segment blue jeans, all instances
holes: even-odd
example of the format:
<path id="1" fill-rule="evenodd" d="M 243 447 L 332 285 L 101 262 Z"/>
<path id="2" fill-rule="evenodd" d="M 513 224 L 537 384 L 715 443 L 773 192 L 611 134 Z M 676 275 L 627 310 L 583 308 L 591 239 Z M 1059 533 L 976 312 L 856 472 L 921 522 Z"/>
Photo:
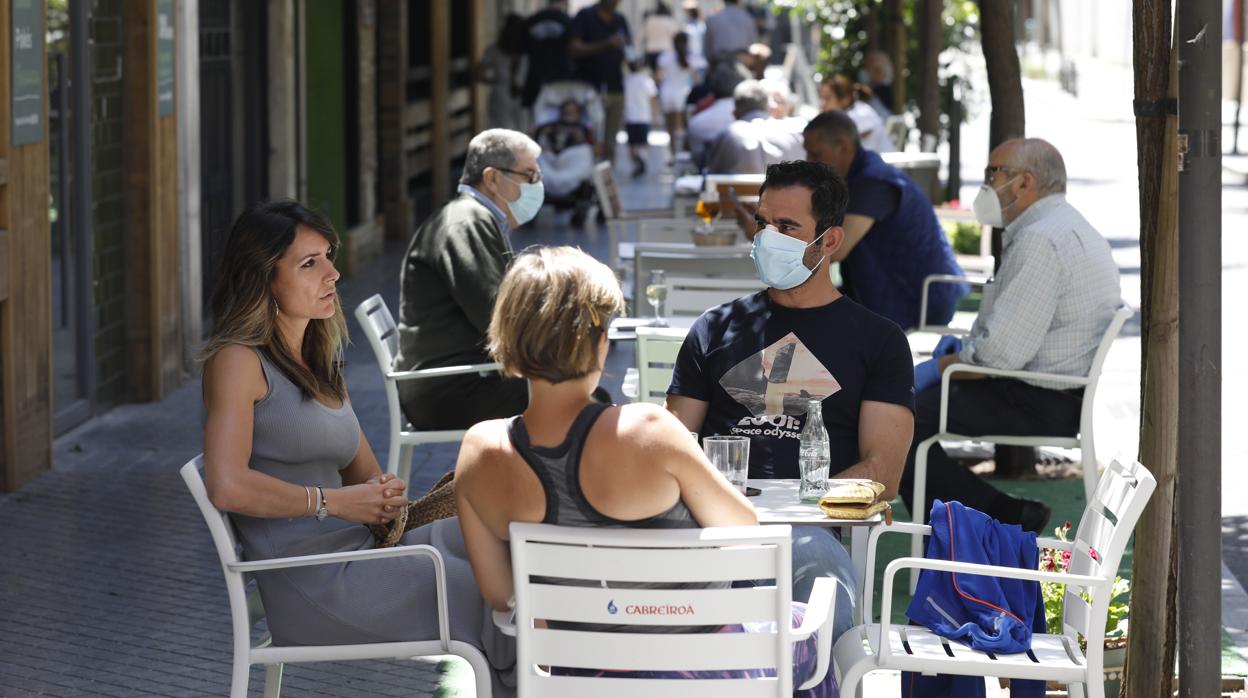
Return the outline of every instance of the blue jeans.
<path id="1" fill-rule="evenodd" d="M 822 526 L 794 526 L 792 530 L 792 601 L 808 602 L 816 579 L 822 577 L 834 577 L 840 584 L 837 594 L 832 639 L 833 643 L 845 632 L 853 626 L 854 614 L 858 597 L 858 589 L 851 558 L 834 529 Z M 769 584 L 771 580 L 754 580 L 743 584 L 752 585 Z"/>

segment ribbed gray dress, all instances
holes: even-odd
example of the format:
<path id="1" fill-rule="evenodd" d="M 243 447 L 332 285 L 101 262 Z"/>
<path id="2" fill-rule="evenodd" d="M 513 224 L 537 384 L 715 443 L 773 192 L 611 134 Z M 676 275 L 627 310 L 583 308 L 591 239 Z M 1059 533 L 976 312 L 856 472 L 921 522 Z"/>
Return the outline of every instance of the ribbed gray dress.
<path id="1" fill-rule="evenodd" d="M 264 572 L 258 575 L 259 588 L 276 645 L 337 644 L 437 639 L 435 583 L 431 563 L 426 557 L 406 557 Z M 335 410 L 317 401 L 304 399 L 298 387 L 257 351 L 269 387 L 266 396 L 255 404 L 251 469 L 298 485 L 342 486 L 339 470 L 351 463 L 359 444 L 359 424 L 349 403 Z M 405 533 L 402 544 L 430 544 L 440 551 L 445 562 L 451 636 L 481 648 L 495 668 L 493 683 L 496 696 L 514 695 L 514 640 L 498 634 L 472 573 L 457 519 L 446 519 Z M 369 549 L 376 546 L 366 526 L 331 517 L 319 522 L 313 517 L 273 519 L 232 514 L 246 560 Z"/>

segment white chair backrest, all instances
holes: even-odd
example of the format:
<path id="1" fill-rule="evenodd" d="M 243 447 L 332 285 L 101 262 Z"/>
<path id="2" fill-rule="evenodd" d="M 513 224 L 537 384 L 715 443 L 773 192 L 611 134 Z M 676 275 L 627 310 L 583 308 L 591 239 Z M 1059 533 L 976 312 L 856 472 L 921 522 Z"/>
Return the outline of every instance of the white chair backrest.
<path id="1" fill-rule="evenodd" d="M 1105 330 L 1093 359 L 1088 376 L 1090 380 L 1085 387 L 1081 408 L 1080 431 L 1085 467 L 1090 463 L 1095 464 L 1095 446 L 1093 434 L 1094 401 L 1103 367 L 1109 351 L 1127 320 L 1133 316 L 1134 312 L 1130 306 L 1124 304 L 1118 308 Z"/>
<path id="2" fill-rule="evenodd" d="M 648 243 L 694 243 L 693 235 L 695 230 L 701 229 L 701 222 L 695 218 L 648 218 L 637 221 L 637 242 Z M 720 220 L 712 223 L 711 230 L 716 233 L 731 234 L 735 236 L 738 243 L 744 240 L 734 222 Z"/>
<path id="3" fill-rule="evenodd" d="M 792 696 L 791 642 L 790 527 L 786 525 L 672 530 L 574 528 L 549 525 L 511 523 L 510 543 L 515 587 L 519 693 L 523 697 L 602 696 Z M 777 677 L 702 680 L 551 676 L 538 666 L 647 671 L 726 670 L 775 668 Z M 646 632 L 646 626 L 722 626 L 746 622 L 773 623 L 774 632 L 698 633 L 663 634 Z M 608 633 L 534 627 L 534 619 L 627 626 Z M 719 588 L 669 589 L 619 588 L 619 583 L 680 584 L 718 584 Z M 773 585 L 739 589 L 723 588 L 723 583 L 743 579 L 774 580 Z M 566 580 L 583 586 L 551 584 L 552 579 Z"/>
<path id="4" fill-rule="evenodd" d="M 698 316 L 709 309 L 747 295 L 755 293 L 767 287 L 757 278 L 748 277 L 730 278 L 711 278 L 672 276 L 666 276 L 668 289 L 666 314 L 676 316 Z"/>
<path id="5" fill-rule="evenodd" d="M 202 453 L 184 465 L 179 472 L 198 507 L 208 527 L 221 564 L 230 604 L 235 652 L 248 649 L 250 641 L 249 633 L 252 622 L 248 610 L 246 581 L 242 573 L 231 570 L 229 565 L 240 561 L 238 544 L 233 527 L 226 514 L 217 509 L 210 500 L 202 476 L 203 460 Z"/>
<path id="6" fill-rule="evenodd" d="M 619 218 L 623 213 L 618 186 L 615 181 L 611 162 L 605 161 L 596 165 L 593 171 L 592 179 L 599 205 L 605 218 L 609 220 Z"/>
<path id="7" fill-rule="evenodd" d="M 1075 542 L 1068 569 L 1071 573 L 1099 577 L 1112 583 L 1133 530 L 1156 485 L 1155 479 L 1142 464 L 1132 461 L 1126 465 L 1114 460 L 1100 479 L 1094 495 L 1085 508 L 1073 538 Z M 1079 589 L 1066 586 L 1063 621 L 1068 633 L 1077 632 L 1087 638 L 1089 650 L 1103 647 L 1104 621 L 1110 599 L 1108 590 L 1093 594 L 1091 605 L 1080 598 Z"/>
<path id="8" fill-rule="evenodd" d="M 683 328 L 638 327 L 636 331 L 637 337 L 636 351 L 639 375 L 638 386 L 638 400 L 661 405 L 665 404 L 667 390 L 670 385 L 677 357 L 688 331 Z"/>
<path id="9" fill-rule="evenodd" d="M 387 305 L 379 294 L 374 294 L 356 307 L 354 314 L 363 331 L 378 362 L 379 368 L 383 376 L 393 370 L 393 360 L 398 351 L 398 335 L 396 323 Z M 398 434 L 403 431 L 406 421 L 402 410 L 396 381 L 382 380 L 387 401 L 391 435 Z M 393 454 L 389 457 L 388 462 L 397 462 Z M 392 439 L 391 448 L 395 445 Z"/>
<path id="10" fill-rule="evenodd" d="M 699 247 L 692 244 L 685 245 L 656 243 L 637 243 L 634 247 L 634 278 L 643 286 L 647 281 L 651 270 L 662 269 L 669 275 L 689 277 L 730 278 L 755 277 L 755 270 L 747 246 L 720 246 Z"/>

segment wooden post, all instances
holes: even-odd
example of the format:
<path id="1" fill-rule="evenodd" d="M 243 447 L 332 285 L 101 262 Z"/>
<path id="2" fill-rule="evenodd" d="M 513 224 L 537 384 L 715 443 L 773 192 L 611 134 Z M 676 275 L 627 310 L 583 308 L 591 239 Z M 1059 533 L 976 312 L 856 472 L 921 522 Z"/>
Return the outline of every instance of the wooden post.
<path id="1" fill-rule="evenodd" d="M 159 75 L 164 70 L 162 52 L 168 50 L 169 70 L 172 70 L 172 46 L 163 50 L 158 44 L 163 32 L 167 41 L 175 31 L 170 0 L 133 0 L 125 5 L 126 38 L 123 58 L 126 75 L 123 102 L 125 113 L 125 189 L 127 272 L 127 371 L 130 397 L 137 400 L 160 400 L 181 380 L 181 334 L 177 192 L 176 120 L 171 82 L 166 96 L 158 85 Z M 161 100 L 170 99 L 168 111 L 161 108 Z"/>
<path id="2" fill-rule="evenodd" d="M 407 80 L 409 59 L 408 46 L 408 0 L 380 0 L 378 18 L 378 77 L 379 109 L 378 118 L 380 145 L 381 208 L 385 221 L 385 236 L 390 239 L 406 240 L 414 231 L 413 212 L 407 191 L 410 174 L 404 145 L 406 128 Z"/>
<path id="3" fill-rule="evenodd" d="M 52 438 L 51 252 L 48 207 L 49 168 L 46 51 L 42 41 L 46 18 L 44 1 L 36 1 L 39 27 L 21 34 L 43 67 L 37 121 L 43 132 L 37 141 L 13 146 L 12 60 L 15 38 L 12 23 L 13 0 L 0 0 L 0 55 L 4 73 L 0 78 L 0 490 L 11 491 L 50 469 Z"/>
<path id="4" fill-rule="evenodd" d="M 939 138 L 941 93 L 939 78 L 939 54 L 942 49 L 942 28 L 941 21 L 943 5 L 942 0 L 920 0 L 916 20 L 919 26 L 919 37 L 922 57 L 919 68 L 920 101 L 919 105 L 920 111 L 918 122 L 921 150 L 929 151 L 927 143 L 932 142 L 930 150 L 934 151 Z M 905 112 L 904 104 L 894 102 L 894 112 Z M 895 77 L 895 82 L 906 82 L 899 77 Z"/>
<path id="5" fill-rule="evenodd" d="M 1157 488 L 1136 526 L 1130 610 L 1131 630 L 1121 695 L 1172 695 L 1176 645 L 1177 537 L 1175 533 L 1175 488 L 1177 476 L 1179 323 L 1178 270 L 1178 229 L 1177 116 L 1170 100 L 1178 99 L 1177 34 L 1172 31 L 1170 4 L 1167 0 L 1135 0 L 1133 16 L 1135 99 L 1146 106 L 1136 115 L 1139 192 L 1142 299 L 1140 460 L 1156 478 Z"/>
<path id="6" fill-rule="evenodd" d="M 430 17 L 429 38 L 431 50 L 431 64 L 434 68 L 431 75 L 431 102 L 432 110 L 431 131 L 432 203 L 435 210 L 450 198 L 450 163 L 451 159 L 450 136 L 450 79 L 449 70 L 442 67 L 451 65 L 451 23 L 449 2 L 430 2 Z"/>
<path id="7" fill-rule="evenodd" d="M 893 113 L 904 113 L 907 96 L 906 88 L 907 56 L 907 41 L 901 0 L 886 0 L 888 7 L 888 14 L 887 23 L 889 35 L 887 44 L 894 70 L 893 89 Z"/>

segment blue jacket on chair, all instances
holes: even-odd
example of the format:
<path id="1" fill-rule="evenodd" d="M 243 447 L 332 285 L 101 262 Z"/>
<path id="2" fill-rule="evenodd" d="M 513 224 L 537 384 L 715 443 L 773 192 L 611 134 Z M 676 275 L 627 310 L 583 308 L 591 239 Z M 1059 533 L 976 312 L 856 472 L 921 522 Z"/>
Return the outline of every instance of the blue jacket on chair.
<path id="1" fill-rule="evenodd" d="M 1044 632 L 1046 624 L 1039 582 L 924 570 L 920 574 L 915 595 L 905 613 L 911 620 L 942 636 L 959 641 L 977 650 L 1003 654 L 1023 652 L 1029 650 L 1033 632 Z M 930 513 L 932 532 L 926 553 L 927 558 L 1031 569 L 1038 569 L 1038 552 L 1035 534 L 1015 525 L 1004 524 L 958 502 L 945 503 L 936 499 Z M 903 695 L 924 696 L 947 695 L 965 696 L 985 694 L 981 677 L 903 677 Z M 1044 695 L 1043 682 L 1012 680 L 1011 696 Z"/>

